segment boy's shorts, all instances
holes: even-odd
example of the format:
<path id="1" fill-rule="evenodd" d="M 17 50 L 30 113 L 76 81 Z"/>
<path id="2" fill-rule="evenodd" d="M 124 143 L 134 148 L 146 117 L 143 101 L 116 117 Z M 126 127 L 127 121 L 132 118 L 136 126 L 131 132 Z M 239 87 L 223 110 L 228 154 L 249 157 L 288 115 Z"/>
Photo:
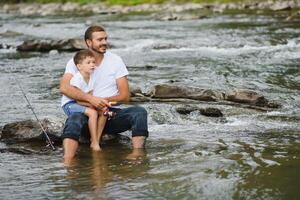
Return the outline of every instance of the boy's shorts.
<path id="1" fill-rule="evenodd" d="M 83 113 L 84 115 L 86 108 L 87 107 L 78 104 L 78 103 L 75 102 L 77 101 L 71 101 L 67 103 L 62 107 L 63 109 L 63 110 L 67 116 L 69 116 L 75 113 Z"/>

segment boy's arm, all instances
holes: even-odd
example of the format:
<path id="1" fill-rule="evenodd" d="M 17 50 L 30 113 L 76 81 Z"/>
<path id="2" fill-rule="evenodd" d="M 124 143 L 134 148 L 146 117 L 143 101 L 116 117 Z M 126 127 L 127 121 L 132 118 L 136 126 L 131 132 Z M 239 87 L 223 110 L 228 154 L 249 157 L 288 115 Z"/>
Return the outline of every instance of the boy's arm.
<path id="1" fill-rule="evenodd" d="M 76 101 L 76 103 L 81 105 L 84 106 L 93 108 L 95 107 L 91 104 L 87 102 L 81 101 Z"/>
<path id="2" fill-rule="evenodd" d="M 71 85 L 70 84 L 70 80 L 72 79 L 73 75 L 70 73 L 65 73 L 62 78 L 60 82 L 60 89 L 61 93 L 69 97 L 78 101 L 84 102 L 88 102 L 89 103 L 95 107 L 99 108 L 100 107 L 108 106 L 108 103 L 105 99 L 93 96 L 90 94 L 88 94 L 83 92 L 79 89 Z"/>
<path id="3" fill-rule="evenodd" d="M 130 94 L 129 89 L 128 80 L 127 76 L 124 76 L 116 80 L 118 89 L 119 90 L 119 94 L 115 96 L 104 98 L 109 102 L 126 102 L 130 101 Z"/>

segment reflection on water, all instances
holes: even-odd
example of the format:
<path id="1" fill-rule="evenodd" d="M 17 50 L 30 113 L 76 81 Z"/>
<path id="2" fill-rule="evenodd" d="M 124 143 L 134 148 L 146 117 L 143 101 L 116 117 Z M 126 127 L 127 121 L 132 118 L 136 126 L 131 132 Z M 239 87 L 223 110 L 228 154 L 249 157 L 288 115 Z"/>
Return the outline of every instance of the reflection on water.
<path id="1" fill-rule="evenodd" d="M 59 188 L 72 196 L 78 195 L 84 198 L 101 199 L 113 195 L 121 197 L 123 196 L 122 191 L 113 191 L 110 189 L 121 187 L 120 183 L 129 181 L 132 179 L 139 179 L 147 173 L 148 167 L 147 155 L 145 149 L 139 149 L 131 150 L 126 147 L 119 146 L 119 143 L 118 146 L 104 148 L 101 152 L 96 152 L 90 151 L 90 149 L 85 147 L 80 149 L 76 158 L 66 165 L 65 166 L 67 171 L 66 176 L 66 181 L 69 183 L 63 188 Z M 127 191 L 126 187 L 122 188 Z"/>

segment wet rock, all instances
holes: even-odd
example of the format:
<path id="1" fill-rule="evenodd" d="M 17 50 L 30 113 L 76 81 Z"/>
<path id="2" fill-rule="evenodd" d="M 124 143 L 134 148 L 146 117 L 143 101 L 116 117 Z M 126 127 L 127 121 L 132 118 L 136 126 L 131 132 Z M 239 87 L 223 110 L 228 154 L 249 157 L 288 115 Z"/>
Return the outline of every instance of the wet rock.
<path id="1" fill-rule="evenodd" d="M 152 47 L 152 49 L 158 50 L 169 49 L 178 49 L 183 47 L 173 44 L 154 44 Z"/>
<path id="2" fill-rule="evenodd" d="M 8 49 L 15 48 L 13 46 L 6 44 L 0 44 L 0 49 Z"/>
<path id="3" fill-rule="evenodd" d="M 222 117 L 223 115 L 223 113 L 217 108 L 208 107 L 206 108 L 199 108 L 196 106 L 184 105 L 186 106 L 180 106 L 176 107 L 176 111 L 180 114 L 186 115 L 191 113 L 192 112 L 197 111 L 201 114 L 205 116 L 214 117 Z"/>
<path id="4" fill-rule="evenodd" d="M 187 106 L 179 106 L 174 109 L 180 114 L 186 115 L 192 113 L 190 112 L 198 111 L 199 109 L 198 107 L 186 105 Z"/>
<path id="5" fill-rule="evenodd" d="M 20 148 L 14 147 L 10 147 L 8 148 L 4 148 L 0 149 L 0 153 L 12 153 L 24 155 L 38 154 L 38 152 L 34 151 L 35 150 Z"/>
<path id="6" fill-rule="evenodd" d="M 130 99 L 131 102 L 150 102 L 153 100 L 149 97 L 147 97 L 141 94 L 137 93 L 138 94 L 134 94 L 136 95 L 132 97 Z"/>
<path id="7" fill-rule="evenodd" d="M 52 50 L 48 53 L 51 55 L 55 55 L 59 53 L 57 50 Z"/>
<path id="8" fill-rule="evenodd" d="M 216 108 L 209 107 L 207 108 L 201 108 L 200 111 L 201 114 L 206 116 L 213 117 L 222 117 L 223 115 L 223 114 L 220 110 Z"/>
<path id="9" fill-rule="evenodd" d="M 228 93 L 226 97 L 226 100 L 235 102 L 242 103 L 250 104 L 260 106 L 265 106 L 268 104 L 268 100 L 262 95 L 252 90 L 242 89 L 237 89 Z"/>
<path id="10" fill-rule="evenodd" d="M 142 94 L 142 92 L 141 88 L 133 86 L 130 86 L 130 91 L 131 97 L 140 96 L 139 94 Z"/>
<path id="11" fill-rule="evenodd" d="M 21 33 L 7 30 L 7 31 L 0 33 L 0 36 L 5 37 L 13 37 L 23 35 Z"/>
<path id="12" fill-rule="evenodd" d="M 29 120 L 25 120 L 23 121 L 15 122 L 4 125 L 1 136 L 1 141 L 6 142 L 21 142 L 34 140 L 39 141 L 44 141 L 45 136 L 44 135 L 40 126 L 37 121 Z M 43 127 L 46 131 L 49 136 L 54 142 L 59 141 L 60 141 L 60 136 L 62 128 L 62 124 L 57 124 L 53 122 L 51 122 L 48 119 L 40 120 Z"/>
<path id="13" fill-rule="evenodd" d="M 20 45 L 17 46 L 17 50 L 20 51 L 32 51 L 47 52 L 52 50 L 65 51 L 77 51 L 82 49 L 86 49 L 86 46 L 84 40 L 78 39 L 70 39 L 68 40 L 29 40 L 25 41 Z"/>
<path id="14" fill-rule="evenodd" d="M 161 84 L 163 85 L 155 85 L 150 94 L 152 98 L 184 98 L 197 100 L 212 101 L 220 100 L 224 98 L 224 96 L 222 92 L 214 91 L 210 89 L 203 89 L 191 87 L 178 86 L 166 84 Z"/>
<path id="15" fill-rule="evenodd" d="M 46 139 L 45 135 L 42 131 L 41 127 L 36 121 L 32 120 L 23 120 L 25 121 L 20 121 L 7 124 L 3 126 L 0 134 L 0 138 L 1 142 L 12 145 L 18 143 L 34 144 L 41 143 L 45 143 Z M 51 140 L 54 142 L 54 145 L 60 145 L 62 142 L 61 135 L 63 128 L 64 124 L 51 121 L 47 119 L 42 119 L 41 123 L 43 127 L 46 131 Z M 121 141 L 130 140 L 127 136 L 123 136 L 119 134 L 114 135 L 104 134 L 102 140 L 105 143 L 111 140 L 117 141 L 117 142 Z M 85 144 L 91 143 L 89 137 L 80 137 L 79 142 Z M 89 125 L 85 124 L 86 128 Z"/>

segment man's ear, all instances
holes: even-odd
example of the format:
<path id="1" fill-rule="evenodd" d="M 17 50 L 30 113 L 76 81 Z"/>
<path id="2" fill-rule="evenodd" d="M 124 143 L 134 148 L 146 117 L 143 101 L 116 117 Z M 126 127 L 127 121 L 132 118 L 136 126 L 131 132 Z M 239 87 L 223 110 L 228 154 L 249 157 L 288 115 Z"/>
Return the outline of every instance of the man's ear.
<path id="1" fill-rule="evenodd" d="M 87 45 L 88 48 L 92 46 L 92 41 L 90 39 L 86 39 L 86 41 L 85 41 Z"/>

